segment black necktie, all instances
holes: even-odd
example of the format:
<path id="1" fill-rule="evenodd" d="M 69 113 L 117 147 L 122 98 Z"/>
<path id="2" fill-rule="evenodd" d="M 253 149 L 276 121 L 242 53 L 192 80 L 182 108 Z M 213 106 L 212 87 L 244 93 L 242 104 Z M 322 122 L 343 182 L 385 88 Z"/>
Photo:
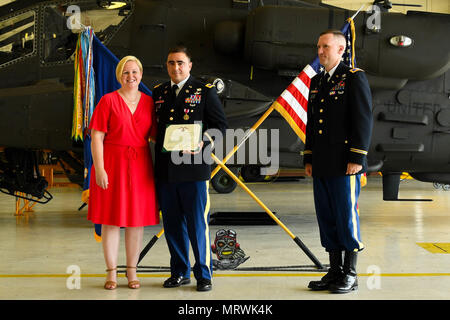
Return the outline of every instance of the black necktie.
<path id="1" fill-rule="evenodd" d="M 175 101 L 176 99 L 176 90 L 178 89 L 178 85 L 176 84 L 175 83 L 172 87 L 172 94 L 171 92 L 172 97 L 172 101 Z"/>
<path id="2" fill-rule="evenodd" d="M 329 77 L 330 77 L 328 73 L 326 71 L 323 75 L 321 82 L 321 87 L 324 88 L 328 83 Z"/>

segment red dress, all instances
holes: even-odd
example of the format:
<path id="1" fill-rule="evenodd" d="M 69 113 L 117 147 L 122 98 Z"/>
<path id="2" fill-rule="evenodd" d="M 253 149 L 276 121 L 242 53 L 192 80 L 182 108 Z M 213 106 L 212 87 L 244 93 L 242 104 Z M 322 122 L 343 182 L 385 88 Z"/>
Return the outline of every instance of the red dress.
<path id="1" fill-rule="evenodd" d="M 114 91 L 103 96 L 94 110 L 89 128 L 105 132 L 105 137 L 103 143 L 104 168 L 108 176 L 108 187 L 105 191 L 97 185 L 95 177 L 95 169 L 93 164 L 91 172 L 88 213 L 88 219 L 94 223 L 124 227 L 138 227 L 159 224 L 159 213 L 155 190 L 153 164 L 148 139 L 156 137 L 156 125 L 153 98 L 143 93 L 133 115 L 127 105 L 118 92 Z"/>

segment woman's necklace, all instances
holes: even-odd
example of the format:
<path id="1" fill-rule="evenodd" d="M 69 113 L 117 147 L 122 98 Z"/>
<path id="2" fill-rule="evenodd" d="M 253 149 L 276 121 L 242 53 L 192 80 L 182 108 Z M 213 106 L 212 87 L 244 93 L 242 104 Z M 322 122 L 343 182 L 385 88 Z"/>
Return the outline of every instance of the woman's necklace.
<path id="1" fill-rule="evenodd" d="M 127 104 L 136 105 L 137 103 L 137 101 L 131 101 L 126 98 L 125 99 L 127 103 Z"/>
<path id="2" fill-rule="evenodd" d="M 126 103 L 131 105 L 134 106 L 138 103 L 139 99 L 139 93 L 138 95 L 135 99 L 134 101 L 129 100 L 123 93 L 121 95 L 124 99 Z"/>

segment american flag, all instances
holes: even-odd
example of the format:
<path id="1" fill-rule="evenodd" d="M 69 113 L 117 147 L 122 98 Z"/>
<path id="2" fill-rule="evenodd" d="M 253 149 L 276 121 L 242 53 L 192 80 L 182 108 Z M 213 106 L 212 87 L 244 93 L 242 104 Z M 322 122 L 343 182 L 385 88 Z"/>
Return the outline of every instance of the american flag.
<path id="1" fill-rule="evenodd" d="M 349 18 L 343 27 L 342 26 L 341 32 L 345 35 L 347 43 L 346 50 L 346 51 L 343 56 L 343 60 L 348 66 L 352 68 L 356 68 L 355 44 L 356 37 L 355 36 L 355 30 L 354 23 L 352 18 Z"/>
<path id="2" fill-rule="evenodd" d="M 273 107 L 282 115 L 302 141 L 305 144 L 305 137 L 307 118 L 307 108 L 311 79 L 317 74 L 323 71 L 323 68 L 320 64 L 318 55 L 314 60 L 303 69 L 293 81 L 274 102 Z M 349 18 L 341 30 L 346 37 L 347 41 L 346 51 L 343 57 L 345 63 L 353 68 L 355 67 L 354 40 L 355 40 L 354 23 L 352 18 Z"/>
<path id="3" fill-rule="evenodd" d="M 302 141 L 305 144 L 305 137 L 307 118 L 307 107 L 311 80 L 316 74 L 321 72 L 322 67 L 319 62 L 319 58 L 317 56 L 313 62 L 307 65 L 277 99 L 274 104 L 274 108 L 282 115 Z"/>

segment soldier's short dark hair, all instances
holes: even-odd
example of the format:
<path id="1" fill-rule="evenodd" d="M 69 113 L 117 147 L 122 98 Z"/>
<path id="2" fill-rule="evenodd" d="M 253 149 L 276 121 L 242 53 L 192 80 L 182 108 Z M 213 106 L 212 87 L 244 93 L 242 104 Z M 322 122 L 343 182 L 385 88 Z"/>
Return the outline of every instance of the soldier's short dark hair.
<path id="1" fill-rule="evenodd" d="M 330 29 L 326 30 L 321 33 L 319 37 L 326 34 L 332 34 L 336 37 L 341 37 L 345 39 L 345 35 L 339 30 L 335 29 Z"/>
<path id="2" fill-rule="evenodd" d="M 190 51 L 188 49 L 184 44 L 177 44 L 177 45 L 169 49 L 168 55 L 169 54 L 174 53 L 178 53 L 180 52 L 185 53 L 187 57 L 188 57 L 190 61 L 192 60 L 191 57 Z"/>

